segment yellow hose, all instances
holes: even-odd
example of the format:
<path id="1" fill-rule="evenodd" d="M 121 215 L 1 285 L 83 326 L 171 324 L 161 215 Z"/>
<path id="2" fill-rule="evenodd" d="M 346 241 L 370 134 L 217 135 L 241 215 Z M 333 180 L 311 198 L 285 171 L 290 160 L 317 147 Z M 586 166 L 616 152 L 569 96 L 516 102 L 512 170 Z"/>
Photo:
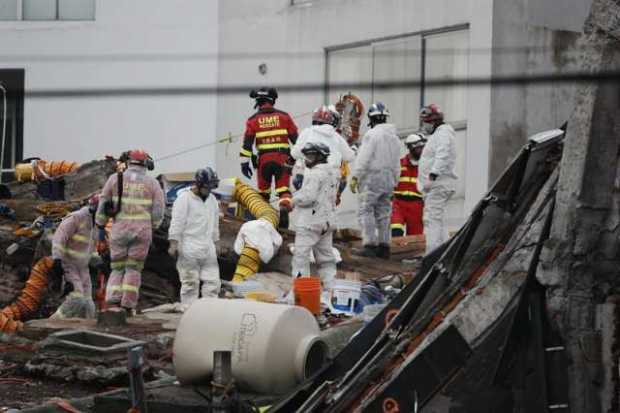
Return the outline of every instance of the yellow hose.
<path id="1" fill-rule="evenodd" d="M 257 219 L 262 219 L 272 224 L 276 230 L 279 223 L 279 215 L 277 211 L 269 205 L 259 193 L 254 188 L 242 183 L 239 179 L 235 179 L 235 186 L 234 199 L 242 206 L 248 209 L 251 214 Z M 245 245 L 243 249 L 238 262 L 233 279 L 233 283 L 239 283 L 244 281 L 250 276 L 258 272 L 260 263 L 259 252 L 257 249 Z"/>
<path id="2" fill-rule="evenodd" d="M 23 163 L 15 165 L 15 173 L 16 177 L 19 182 L 39 181 L 67 174 L 73 172 L 78 169 L 80 165 L 78 163 L 69 161 L 55 161 L 35 160 L 29 163 Z"/>

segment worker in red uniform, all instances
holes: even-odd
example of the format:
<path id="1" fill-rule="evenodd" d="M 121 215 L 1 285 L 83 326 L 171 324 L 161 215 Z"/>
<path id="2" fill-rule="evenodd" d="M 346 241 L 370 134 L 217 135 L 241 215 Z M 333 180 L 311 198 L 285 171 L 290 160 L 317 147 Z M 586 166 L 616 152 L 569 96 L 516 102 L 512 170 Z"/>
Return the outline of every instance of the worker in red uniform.
<path id="1" fill-rule="evenodd" d="M 253 173 L 250 163 L 253 158 L 253 146 L 256 146 L 258 153 L 257 161 L 252 163 L 257 170 L 257 184 L 259 192 L 267 201 L 270 197 L 272 181 L 275 181 L 275 190 L 280 199 L 280 227 L 288 228 L 288 213 L 291 207 L 289 200 L 291 196 L 289 181 L 294 160 L 290 157 L 290 147 L 296 142 L 298 134 L 297 128 L 291 117 L 287 113 L 274 108 L 278 94 L 274 88 L 262 88 L 257 91 L 253 90 L 250 95 L 256 102 L 255 107 L 259 110 L 247 120 L 243 144 L 240 154 L 242 158 L 241 168 L 244 176 L 251 180 Z"/>
<path id="2" fill-rule="evenodd" d="M 409 153 L 400 160 L 401 172 L 399 182 L 394 191 L 391 220 L 391 230 L 393 238 L 406 235 L 418 235 L 423 233 L 423 202 L 422 195 L 418 190 L 417 186 L 418 168 L 418 163 L 426 141 L 424 135 L 416 133 L 406 137 L 405 144 Z"/>

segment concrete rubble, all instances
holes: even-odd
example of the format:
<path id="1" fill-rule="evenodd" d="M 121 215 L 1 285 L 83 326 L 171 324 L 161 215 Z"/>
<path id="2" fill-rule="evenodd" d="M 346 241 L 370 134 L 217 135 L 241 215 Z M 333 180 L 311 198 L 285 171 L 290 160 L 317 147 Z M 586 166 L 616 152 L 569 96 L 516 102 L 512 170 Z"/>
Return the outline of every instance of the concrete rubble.
<path id="1" fill-rule="evenodd" d="M 126 356 L 102 360 L 100 356 L 83 354 L 73 349 L 60 349 L 49 346 L 50 338 L 59 332 L 76 330 L 106 333 L 143 341 L 148 366 L 144 371 L 145 379 L 152 380 L 161 375 L 175 375 L 170 360 L 176 327 L 183 312 L 177 302 L 179 283 L 174 262 L 167 254 L 167 218 L 161 228 L 154 233 L 154 240 L 144 269 L 139 308 L 145 312 L 127 320 L 127 326 L 108 327 L 93 320 L 80 320 L 76 319 L 52 320 L 48 318 L 60 304 L 62 298 L 51 290 L 47 293 L 32 320 L 25 323 L 23 331 L 16 336 L 2 335 L 7 343 L 1 347 L 3 364 L 18 366 L 4 373 L 0 367 L 0 378 L 9 373 L 24 380 L 38 379 L 48 383 L 65 383 L 76 386 L 93 386 L 100 387 L 128 385 Z M 54 185 L 63 187 L 64 199 L 50 201 L 41 195 L 41 182 L 12 183 L 7 186 L 11 195 L 11 199 L 0 199 L 0 204 L 17 212 L 14 217 L 0 216 L 0 306 L 8 305 L 21 291 L 34 261 L 51 253 L 50 237 L 63 215 L 79 207 L 90 195 L 98 191 L 116 166 L 113 159 L 85 163 L 76 171 L 54 179 Z M 351 249 L 358 246 L 359 240 L 352 231 L 339 231 L 335 243 L 344 260 L 339 266 L 339 277 L 367 280 L 394 273 L 403 281 L 410 279 L 415 272 L 424 248 L 423 238 L 407 237 L 394 244 L 394 258 L 388 263 L 351 255 Z M 283 230 L 284 245 L 277 256 L 256 275 L 263 286 L 277 296 L 283 296 L 290 289 L 290 269 L 291 255 L 288 246 L 294 242 L 294 232 Z M 227 214 L 221 221 L 221 239 L 218 252 L 223 280 L 231 279 L 237 259 L 232 247 L 237 233 L 244 220 Z M 329 346 L 332 357 L 345 347 L 351 336 L 361 328 L 362 321 L 348 321 L 341 317 L 333 320 L 332 327 L 324 330 L 322 336 Z M 96 269 L 91 266 L 91 275 L 96 276 Z"/>

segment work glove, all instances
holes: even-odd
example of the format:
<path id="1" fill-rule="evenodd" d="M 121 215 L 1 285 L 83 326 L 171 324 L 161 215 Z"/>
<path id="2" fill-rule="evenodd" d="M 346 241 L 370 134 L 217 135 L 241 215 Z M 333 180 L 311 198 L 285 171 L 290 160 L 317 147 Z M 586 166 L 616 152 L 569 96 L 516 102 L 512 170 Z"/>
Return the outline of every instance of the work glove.
<path id="1" fill-rule="evenodd" d="M 359 186 L 358 178 L 356 177 L 352 177 L 349 184 L 351 191 L 354 194 L 358 192 Z"/>
<path id="2" fill-rule="evenodd" d="M 258 156 L 256 154 L 252 154 L 251 158 L 251 162 L 254 169 L 258 169 Z"/>
<path id="3" fill-rule="evenodd" d="M 290 172 L 292 172 L 294 166 L 296 162 L 296 161 L 293 157 L 289 155 L 289 156 L 285 162 L 282 167 Z"/>
<path id="4" fill-rule="evenodd" d="M 168 254 L 173 258 L 177 258 L 178 254 L 178 241 L 174 240 L 170 240 L 169 243 Z"/>
<path id="5" fill-rule="evenodd" d="M 292 184 L 295 189 L 298 190 L 302 187 L 304 177 L 303 174 L 296 174 L 293 179 Z"/>
<path id="6" fill-rule="evenodd" d="M 241 164 L 241 168 L 242 174 L 247 178 L 252 180 L 253 172 L 250 166 L 249 162 L 244 162 L 242 163 Z"/>

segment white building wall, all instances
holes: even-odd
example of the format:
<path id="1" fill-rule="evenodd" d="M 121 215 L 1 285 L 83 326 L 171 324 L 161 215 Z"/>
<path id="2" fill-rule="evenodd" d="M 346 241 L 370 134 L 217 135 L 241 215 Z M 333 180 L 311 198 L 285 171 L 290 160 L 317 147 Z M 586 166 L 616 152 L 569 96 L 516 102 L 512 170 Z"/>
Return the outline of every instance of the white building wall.
<path id="1" fill-rule="evenodd" d="M 480 50 L 489 51 L 492 44 L 493 0 L 439 0 L 430 2 L 421 0 L 317 0 L 294 6 L 290 6 L 290 0 L 257 1 L 251 0 L 228 0 L 220 3 L 219 86 L 244 85 L 250 86 L 272 85 L 319 84 L 325 80 L 325 49 L 344 44 L 469 23 L 469 45 L 473 51 L 469 57 L 469 75 L 473 77 L 488 77 L 491 72 L 491 55 Z M 463 171 L 464 189 L 460 198 L 454 200 L 450 209 L 451 222 L 455 226 L 461 222 L 488 187 L 490 88 L 485 86 L 467 89 L 467 130 L 459 136 L 466 141 L 459 145 Z M 221 95 L 218 104 L 217 130 L 219 136 L 242 134 L 246 118 L 253 113 L 252 102 L 246 94 Z M 277 107 L 294 115 L 302 115 L 295 120 L 302 129 L 310 124 L 309 111 L 324 102 L 323 90 L 301 93 L 281 93 Z M 238 154 L 241 141 L 237 139 L 228 145 L 218 145 L 217 164 L 221 176 L 240 176 Z M 354 223 L 355 197 L 347 189 L 341 211 L 347 224 Z M 263 77 L 257 67 L 262 63 L 267 63 L 268 71 Z M 416 118 L 419 107 L 410 107 L 410 115 Z"/>
<path id="2" fill-rule="evenodd" d="M 0 68 L 24 68 L 26 93 L 52 89 L 85 89 L 162 88 L 215 86 L 217 82 L 218 20 L 218 0 L 97 0 L 95 20 L 82 22 L 51 21 L 47 22 L 0 22 Z M 156 159 L 184 149 L 204 144 L 215 138 L 216 95 L 166 95 L 92 97 L 50 97 L 26 96 L 24 106 L 24 157 L 36 156 L 49 159 L 68 159 L 82 162 L 133 148 L 143 148 L 151 152 Z M 214 148 L 208 147 L 156 163 L 157 172 L 192 169 L 215 161 Z"/>

